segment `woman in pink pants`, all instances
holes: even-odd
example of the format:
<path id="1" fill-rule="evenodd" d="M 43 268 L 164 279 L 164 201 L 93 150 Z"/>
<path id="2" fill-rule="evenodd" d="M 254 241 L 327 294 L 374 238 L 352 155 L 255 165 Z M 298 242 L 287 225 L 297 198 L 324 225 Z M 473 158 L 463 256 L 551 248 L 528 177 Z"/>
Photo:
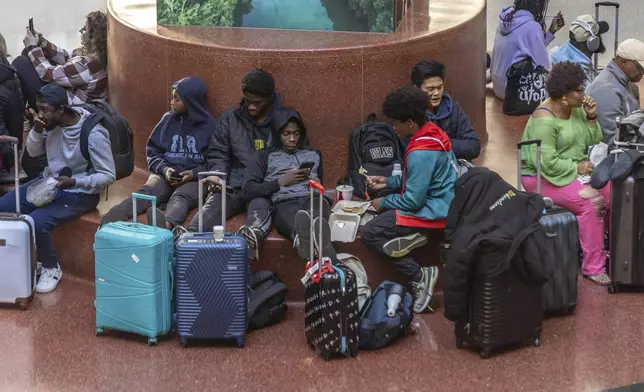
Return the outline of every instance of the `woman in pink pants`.
<path id="1" fill-rule="evenodd" d="M 593 165 L 588 159 L 588 147 L 602 141 L 602 132 L 597 120 L 597 107 L 593 99 L 584 95 L 585 73 L 579 65 L 567 61 L 554 65 L 545 85 L 550 97 L 538 107 L 528 121 L 522 140 L 540 139 L 542 143 L 541 164 L 541 193 L 552 199 L 555 204 L 567 209 L 577 216 L 579 227 L 579 237 L 583 256 L 582 273 L 593 282 L 603 285 L 609 285 L 610 281 L 605 269 L 606 255 L 603 248 L 604 242 L 604 225 L 608 210 L 610 199 L 609 185 L 598 191 L 589 186 L 589 176 L 593 170 Z M 536 145 L 523 146 L 521 167 L 523 187 L 530 192 L 536 192 Z"/>

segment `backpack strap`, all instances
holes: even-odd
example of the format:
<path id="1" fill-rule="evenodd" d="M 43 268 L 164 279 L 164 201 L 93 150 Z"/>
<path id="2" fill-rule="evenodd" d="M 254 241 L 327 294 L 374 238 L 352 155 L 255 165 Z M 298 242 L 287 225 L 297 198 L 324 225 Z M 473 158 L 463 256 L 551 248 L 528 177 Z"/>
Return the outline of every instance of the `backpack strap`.
<path id="1" fill-rule="evenodd" d="M 99 113 L 95 112 L 85 119 L 81 128 L 80 139 L 80 149 L 82 154 L 84 158 L 88 163 L 87 170 L 88 172 L 92 167 L 91 159 L 89 152 L 89 136 L 92 131 L 96 125 L 100 124 L 104 117 Z"/>

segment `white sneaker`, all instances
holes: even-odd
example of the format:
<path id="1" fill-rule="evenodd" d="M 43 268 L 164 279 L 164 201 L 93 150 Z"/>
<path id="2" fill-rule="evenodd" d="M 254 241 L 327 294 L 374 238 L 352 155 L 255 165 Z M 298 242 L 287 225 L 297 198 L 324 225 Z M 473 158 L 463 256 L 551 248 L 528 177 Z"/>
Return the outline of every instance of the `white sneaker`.
<path id="1" fill-rule="evenodd" d="M 47 293 L 55 290 L 59 282 L 62 278 L 62 271 L 58 265 L 54 268 L 42 268 L 42 272 L 39 280 L 36 286 L 36 292 L 41 293 Z"/>
<path id="2" fill-rule="evenodd" d="M 42 273 L 42 263 L 38 261 L 37 262 L 36 269 L 36 274 L 38 278 Z"/>

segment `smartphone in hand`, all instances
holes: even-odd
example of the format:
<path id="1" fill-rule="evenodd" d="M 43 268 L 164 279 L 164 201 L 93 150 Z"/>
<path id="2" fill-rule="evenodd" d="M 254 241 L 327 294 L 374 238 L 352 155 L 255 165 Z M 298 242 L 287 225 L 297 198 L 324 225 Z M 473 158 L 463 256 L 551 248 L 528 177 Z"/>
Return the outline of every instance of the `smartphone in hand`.
<path id="1" fill-rule="evenodd" d="M 33 17 L 31 17 L 30 19 L 29 17 L 28 27 L 32 34 L 36 35 L 34 28 L 33 21 Z"/>

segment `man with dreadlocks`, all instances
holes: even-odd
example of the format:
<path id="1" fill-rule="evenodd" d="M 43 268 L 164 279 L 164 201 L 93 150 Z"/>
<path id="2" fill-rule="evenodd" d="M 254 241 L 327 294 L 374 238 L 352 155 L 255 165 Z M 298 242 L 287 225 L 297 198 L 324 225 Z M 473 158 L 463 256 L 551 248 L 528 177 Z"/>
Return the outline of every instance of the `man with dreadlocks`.
<path id="1" fill-rule="evenodd" d="M 36 95 L 42 86 L 49 83 L 53 83 L 65 88 L 67 92 L 69 104 L 72 105 L 85 103 L 93 99 L 107 99 L 108 95 L 107 70 L 107 17 L 102 11 L 96 11 L 88 14 L 84 24 L 79 31 L 81 35 L 81 47 L 73 52 L 71 58 L 66 50 L 58 47 L 43 37 L 40 33 L 31 31 L 27 27 L 27 33 L 23 41 L 25 48 L 20 56 L 13 61 L 13 66 L 17 71 L 20 81 L 24 98 L 32 108 L 36 110 Z"/>
<path id="2" fill-rule="evenodd" d="M 507 80 L 506 73 L 512 65 L 527 58 L 531 57 L 536 66 L 540 65 L 549 70 L 551 66 L 547 47 L 554 39 L 554 34 L 566 24 L 560 11 L 553 19 L 547 32 L 545 26 L 545 21 L 549 0 L 515 0 L 514 5 L 503 9 L 499 17 L 499 24 L 496 33 L 491 62 L 491 76 L 495 95 L 500 99 L 504 99 Z"/>

